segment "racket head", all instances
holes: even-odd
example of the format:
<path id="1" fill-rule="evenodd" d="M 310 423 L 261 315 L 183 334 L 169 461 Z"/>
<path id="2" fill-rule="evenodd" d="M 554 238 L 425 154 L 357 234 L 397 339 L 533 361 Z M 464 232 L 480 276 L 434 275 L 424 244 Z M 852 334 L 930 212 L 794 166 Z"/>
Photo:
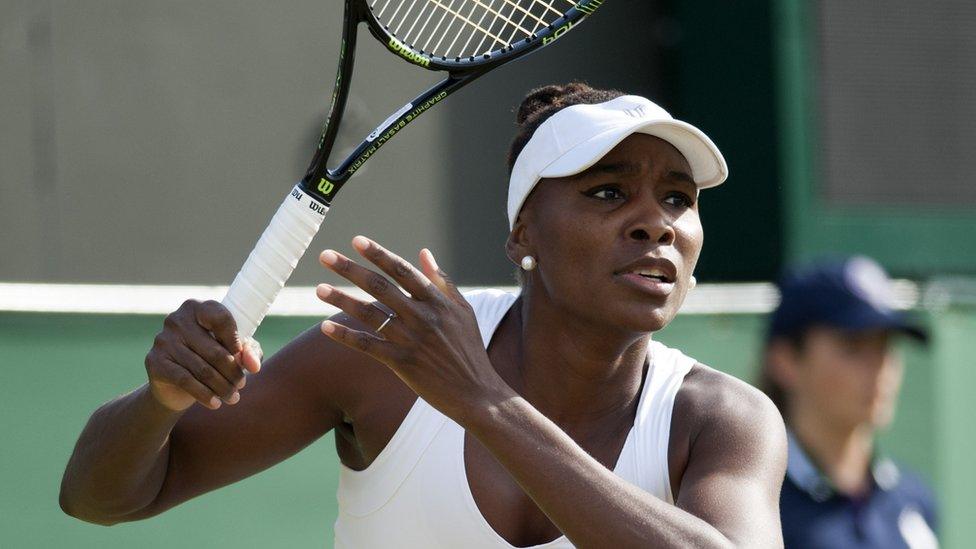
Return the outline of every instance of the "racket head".
<path id="1" fill-rule="evenodd" d="M 366 22 L 371 33 L 392 53 L 411 63 L 427 69 L 455 73 L 483 70 L 505 63 L 556 40 L 597 9 L 605 0 L 358 0 L 361 20 Z"/>
<path id="2" fill-rule="evenodd" d="M 345 0 L 344 26 L 339 67 L 332 104 L 316 154 L 300 184 L 301 188 L 327 207 L 342 186 L 380 148 L 408 124 L 452 93 L 490 70 L 555 41 L 596 10 L 606 0 Z M 365 22 L 370 33 L 398 57 L 425 69 L 448 72 L 449 76 L 394 113 L 371 132 L 351 154 L 334 169 L 328 169 L 327 162 L 340 124 L 351 79 L 358 25 Z"/>

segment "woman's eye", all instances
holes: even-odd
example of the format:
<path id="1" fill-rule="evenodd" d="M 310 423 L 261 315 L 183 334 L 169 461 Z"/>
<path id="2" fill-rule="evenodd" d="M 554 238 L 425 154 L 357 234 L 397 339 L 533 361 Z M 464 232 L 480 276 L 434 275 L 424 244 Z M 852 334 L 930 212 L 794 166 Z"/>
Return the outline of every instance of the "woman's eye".
<path id="1" fill-rule="evenodd" d="M 665 200 L 666 203 L 673 206 L 685 208 L 689 208 L 693 206 L 694 202 L 691 197 L 684 193 L 678 192 L 674 192 L 668 194 Z"/>
<path id="2" fill-rule="evenodd" d="M 615 187 L 601 187 L 584 193 L 588 196 L 603 200 L 615 200 L 624 198 L 624 195 L 620 189 Z"/>

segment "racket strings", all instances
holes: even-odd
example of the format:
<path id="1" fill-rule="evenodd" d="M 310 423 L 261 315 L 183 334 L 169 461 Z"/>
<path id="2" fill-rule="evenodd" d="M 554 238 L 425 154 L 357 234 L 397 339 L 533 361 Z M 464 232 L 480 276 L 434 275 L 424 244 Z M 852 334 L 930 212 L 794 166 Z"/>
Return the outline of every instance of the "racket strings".
<path id="1" fill-rule="evenodd" d="M 512 45 L 534 35 L 560 18 L 577 4 L 575 0 L 371 0 L 370 7 L 376 19 L 400 41 L 416 51 L 432 56 L 446 58 L 467 58 L 480 56 Z"/>

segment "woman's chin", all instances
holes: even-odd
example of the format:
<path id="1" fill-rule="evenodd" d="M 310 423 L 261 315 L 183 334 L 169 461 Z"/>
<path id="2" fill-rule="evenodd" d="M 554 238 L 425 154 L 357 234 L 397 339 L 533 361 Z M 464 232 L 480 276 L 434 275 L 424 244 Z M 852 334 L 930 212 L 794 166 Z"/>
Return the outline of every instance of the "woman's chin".
<path id="1" fill-rule="evenodd" d="M 632 327 L 632 331 L 643 333 L 651 333 L 659 331 L 664 328 L 670 323 L 674 316 L 673 314 L 669 314 L 669 311 L 663 308 L 656 308 L 651 310 L 646 309 L 626 315 L 623 315 L 619 318 L 628 320 L 627 324 Z"/>
<path id="2" fill-rule="evenodd" d="M 599 325 L 603 325 L 632 334 L 637 333 L 652 333 L 660 330 L 667 326 L 676 315 L 678 306 L 668 300 L 661 300 L 656 303 L 629 297 L 622 299 L 617 295 L 589 296 L 587 300 L 577 299 L 567 299 L 564 304 L 582 317 L 587 318 Z"/>

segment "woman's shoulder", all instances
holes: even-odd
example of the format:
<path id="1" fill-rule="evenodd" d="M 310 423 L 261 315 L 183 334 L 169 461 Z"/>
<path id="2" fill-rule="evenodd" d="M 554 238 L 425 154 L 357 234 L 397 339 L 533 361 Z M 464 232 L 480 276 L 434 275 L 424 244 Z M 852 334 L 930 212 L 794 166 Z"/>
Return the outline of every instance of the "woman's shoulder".
<path id="1" fill-rule="evenodd" d="M 759 389 L 736 377 L 696 361 L 694 365 L 686 376 L 679 391 L 679 396 L 683 396 L 689 403 L 704 404 L 721 409 L 728 408 L 747 408 L 753 410 L 771 407 L 775 408 L 770 399 Z"/>
<path id="2" fill-rule="evenodd" d="M 758 479 L 766 478 L 770 473 L 781 482 L 786 463 L 786 433 L 782 418 L 774 405 L 762 392 L 741 380 L 696 361 L 684 378 L 674 400 L 669 443 L 669 464 L 672 485 L 676 491 L 692 474 L 692 480 L 703 475 L 727 474 Z"/>
<path id="3" fill-rule="evenodd" d="M 692 439 L 704 432 L 722 432 L 740 438 L 745 437 L 753 440 L 765 438 L 774 439 L 777 445 L 780 441 L 785 447 L 785 429 L 782 418 L 777 408 L 763 392 L 740 379 L 700 363 L 696 363 L 685 377 L 676 397 L 674 408 L 675 419 L 680 418 Z"/>
<path id="4" fill-rule="evenodd" d="M 670 347 L 653 339 L 650 343 L 649 352 L 658 361 L 675 365 L 675 370 L 683 376 L 676 398 L 675 407 L 681 406 L 683 413 L 703 414 L 716 413 L 724 414 L 741 410 L 745 410 L 753 413 L 774 410 L 775 406 L 765 394 L 755 387 L 738 378 L 706 365 L 676 348 Z"/>

